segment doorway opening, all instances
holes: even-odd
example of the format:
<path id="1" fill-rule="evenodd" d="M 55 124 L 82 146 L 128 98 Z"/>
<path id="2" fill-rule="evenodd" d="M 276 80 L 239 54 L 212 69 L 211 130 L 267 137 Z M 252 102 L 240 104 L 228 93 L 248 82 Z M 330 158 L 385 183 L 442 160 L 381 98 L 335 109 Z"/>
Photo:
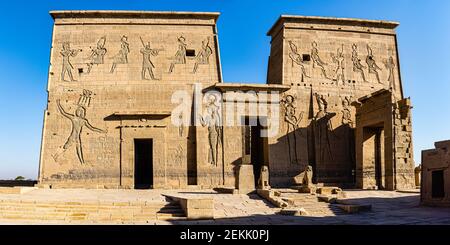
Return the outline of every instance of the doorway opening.
<path id="1" fill-rule="evenodd" d="M 134 139 L 135 160 L 134 169 L 134 185 L 135 189 L 148 189 L 153 188 L 153 139 Z"/>
<path id="2" fill-rule="evenodd" d="M 253 167 L 253 171 L 255 179 L 255 186 L 258 186 L 258 181 L 260 177 L 262 166 L 267 164 L 267 137 L 262 137 L 261 134 L 263 127 L 260 122 L 261 119 L 249 117 L 245 117 L 244 136 L 244 155 L 250 155 L 249 158 Z"/>
<path id="3" fill-rule="evenodd" d="M 436 171 L 432 171 L 432 198 L 444 198 L 445 194 L 444 185 L 444 171 L 442 170 L 438 170 Z"/>
<path id="4" fill-rule="evenodd" d="M 385 167 L 384 148 L 384 132 L 383 127 L 365 127 L 363 130 L 364 139 L 363 146 L 363 157 L 364 165 L 367 169 L 371 169 L 372 174 L 369 179 L 372 179 L 368 184 L 370 188 L 375 187 L 378 189 L 386 189 L 386 176 L 385 172 L 386 166 Z"/>

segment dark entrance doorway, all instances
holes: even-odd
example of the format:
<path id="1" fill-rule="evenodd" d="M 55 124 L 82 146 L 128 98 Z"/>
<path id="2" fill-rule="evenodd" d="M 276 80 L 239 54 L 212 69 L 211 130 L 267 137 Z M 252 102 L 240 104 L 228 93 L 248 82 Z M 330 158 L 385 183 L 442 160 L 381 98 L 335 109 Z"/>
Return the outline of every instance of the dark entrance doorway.
<path id="1" fill-rule="evenodd" d="M 255 179 L 255 185 L 258 186 L 258 181 L 260 177 L 261 169 L 264 164 L 267 164 L 266 159 L 266 153 L 267 149 L 266 148 L 267 138 L 261 136 L 261 132 L 263 128 L 258 118 L 252 118 L 246 117 L 245 120 L 244 140 L 245 138 L 244 147 L 245 155 L 250 155 L 250 161 L 253 166 L 253 170 Z"/>
<path id="2" fill-rule="evenodd" d="M 374 157 L 375 163 L 375 172 L 376 184 L 379 190 L 380 189 L 384 189 L 384 187 L 382 177 L 382 167 L 381 142 L 381 129 L 380 131 L 379 129 L 375 131 L 375 142 L 374 146 L 375 158 Z"/>
<path id="3" fill-rule="evenodd" d="M 442 170 L 438 170 L 436 171 L 432 171 L 432 198 L 442 198 L 445 196 L 444 185 L 444 171 Z"/>
<path id="4" fill-rule="evenodd" d="M 135 139 L 134 142 L 135 155 L 134 178 L 134 185 L 135 189 L 149 189 L 153 187 L 153 139 Z"/>

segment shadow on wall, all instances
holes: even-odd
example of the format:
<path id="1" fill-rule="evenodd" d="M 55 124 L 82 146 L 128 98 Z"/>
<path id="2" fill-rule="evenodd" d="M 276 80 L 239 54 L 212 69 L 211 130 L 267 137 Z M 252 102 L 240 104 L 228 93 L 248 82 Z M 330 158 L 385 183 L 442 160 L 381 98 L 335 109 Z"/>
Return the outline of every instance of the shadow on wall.
<path id="1" fill-rule="evenodd" d="M 282 137 L 278 138 L 277 143 L 270 145 L 271 151 L 280 152 L 284 153 L 277 156 L 277 162 L 271 164 L 270 172 L 273 183 L 271 179 L 271 185 L 275 186 L 291 186 L 293 184 L 293 178 L 305 170 L 308 165 L 313 166 L 313 182 L 337 186 L 344 188 L 353 188 L 355 183 L 355 172 L 356 167 L 355 154 L 355 129 L 348 124 L 342 124 L 334 129 L 331 120 L 337 113 L 326 113 L 322 118 L 310 118 L 309 124 L 305 127 L 295 127 L 293 130 L 292 125 L 287 125 L 287 131 Z"/>

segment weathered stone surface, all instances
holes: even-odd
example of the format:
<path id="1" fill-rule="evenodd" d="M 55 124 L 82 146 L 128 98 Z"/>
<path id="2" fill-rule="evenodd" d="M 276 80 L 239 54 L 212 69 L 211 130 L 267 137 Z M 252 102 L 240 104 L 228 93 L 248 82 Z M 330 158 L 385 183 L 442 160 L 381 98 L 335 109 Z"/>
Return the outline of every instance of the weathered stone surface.
<path id="1" fill-rule="evenodd" d="M 281 198 L 281 193 L 273 190 L 258 189 L 257 192 L 258 195 L 267 200 L 277 207 L 283 208 L 287 207 L 291 204 L 292 206 L 293 202 L 291 199 Z"/>
<path id="2" fill-rule="evenodd" d="M 329 203 L 336 203 L 337 198 L 333 196 L 327 195 L 318 195 L 317 198 L 321 201 Z"/>
<path id="3" fill-rule="evenodd" d="M 206 198 L 192 197 L 177 195 L 165 195 L 174 201 L 178 202 L 182 209 L 186 215 L 187 219 L 214 219 L 214 199 L 210 198 Z"/>
<path id="4" fill-rule="evenodd" d="M 37 187 L 0 187 L 0 194 L 24 194 L 32 191 L 37 189 Z"/>
<path id="5" fill-rule="evenodd" d="M 312 166 L 310 166 L 308 165 L 304 171 L 294 177 L 294 183 L 297 185 L 307 186 L 306 187 L 313 185 L 312 181 L 313 173 Z"/>
<path id="6" fill-rule="evenodd" d="M 259 179 L 258 182 L 258 188 L 263 189 L 270 189 L 269 180 L 269 171 L 268 166 L 262 166 Z"/>
<path id="7" fill-rule="evenodd" d="M 316 191 L 316 193 L 324 195 L 328 195 L 337 194 L 343 191 L 341 190 L 343 189 L 341 189 L 337 187 L 318 187 Z"/>
<path id="8" fill-rule="evenodd" d="M 303 208 L 283 208 L 280 212 L 281 215 L 296 216 L 307 216 L 310 214 Z"/>
<path id="9" fill-rule="evenodd" d="M 349 204 L 336 204 L 336 206 L 337 206 L 346 212 L 350 214 L 362 212 L 369 211 L 372 209 L 372 206 L 370 205 Z"/>
<path id="10" fill-rule="evenodd" d="M 415 188 L 414 177 L 414 162 L 412 154 L 412 133 L 405 127 L 411 125 L 411 108 L 409 98 L 402 99 L 390 90 L 383 89 L 358 99 L 358 103 L 355 103 L 356 111 L 356 187 L 366 189 L 371 189 L 375 190 L 380 189 L 388 190 L 409 189 Z M 399 120 L 394 123 L 395 119 Z"/>
<path id="11" fill-rule="evenodd" d="M 247 164 L 243 164 L 239 166 L 238 175 L 238 187 L 239 193 L 244 194 L 250 193 L 255 191 L 255 179 L 253 169 L 253 165 Z"/>
<path id="12" fill-rule="evenodd" d="M 299 193 L 308 193 L 315 194 L 317 189 L 317 187 L 313 185 L 309 186 L 298 186 L 290 187 L 296 189 L 297 189 Z"/>
<path id="13" fill-rule="evenodd" d="M 418 165 L 420 166 L 415 167 L 414 171 L 415 177 L 415 184 L 417 188 L 420 188 L 421 176 L 421 165 Z"/>
<path id="14" fill-rule="evenodd" d="M 437 142 L 435 144 L 435 149 L 431 149 L 422 151 L 421 178 L 421 203 L 425 205 L 436 206 L 450 206 L 450 140 Z"/>

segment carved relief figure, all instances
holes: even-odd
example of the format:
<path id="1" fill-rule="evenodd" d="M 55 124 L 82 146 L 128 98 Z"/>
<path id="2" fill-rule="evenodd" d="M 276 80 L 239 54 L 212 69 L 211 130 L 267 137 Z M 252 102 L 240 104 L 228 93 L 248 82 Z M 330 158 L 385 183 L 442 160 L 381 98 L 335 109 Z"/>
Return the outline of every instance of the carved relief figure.
<path id="1" fill-rule="evenodd" d="M 90 47 L 91 51 L 91 53 L 89 57 L 88 56 L 89 62 L 87 65 L 88 67 L 87 73 L 90 73 L 91 70 L 93 65 L 103 64 L 104 62 L 104 57 L 107 51 L 108 50 L 104 47 L 106 42 L 106 37 L 104 36 L 99 39 L 95 48 Z"/>
<path id="2" fill-rule="evenodd" d="M 298 125 L 302 119 L 303 115 L 303 111 L 297 116 L 295 102 L 295 98 L 291 95 L 287 95 L 281 102 L 284 108 L 285 113 L 284 118 L 287 125 L 287 143 L 290 163 L 296 163 L 299 159 L 297 153 L 297 139 L 296 132 L 297 134 Z M 292 155 L 291 151 L 292 146 L 295 151 Z M 292 157 L 296 157 L 293 160 Z M 292 145 L 290 144 L 292 140 Z"/>
<path id="3" fill-rule="evenodd" d="M 331 135 L 333 132 L 333 127 L 330 119 L 336 114 L 327 112 L 328 103 L 323 95 L 316 93 L 315 95 L 319 110 L 316 115 L 314 119 L 315 125 L 315 136 L 317 139 L 318 147 L 318 151 L 320 155 L 320 159 L 322 162 L 325 158 L 325 154 L 327 154 L 331 160 L 333 159 L 331 151 Z"/>
<path id="4" fill-rule="evenodd" d="M 342 114 L 342 124 L 345 125 L 350 125 L 350 127 L 353 127 L 353 123 L 350 106 L 351 103 L 349 98 L 348 97 L 344 97 L 342 101 L 342 107 L 343 105 Z"/>
<path id="5" fill-rule="evenodd" d="M 301 69 L 302 77 L 301 77 L 303 81 L 304 76 L 305 77 L 311 78 L 306 73 L 306 72 L 305 68 L 303 64 L 303 59 L 301 55 L 299 54 L 298 53 L 297 47 L 292 41 L 288 41 L 290 48 L 289 58 L 290 58 L 292 63 L 292 67 L 294 67 L 294 63 L 298 65 Z"/>
<path id="6" fill-rule="evenodd" d="M 326 100 L 323 95 L 316 93 L 316 99 L 318 106 L 318 111 L 316 115 L 316 119 L 319 119 L 326 115 L 327 112 L 326 112 L 328 104 Z"/>
<path id="7" fill-rule="evenodd" d="M 343 135 L 344 139 L 346 139 L 348 156 L 348 160 L 349 158 L 353 164 L 355 160 L 354 148 L 355 150 L 355 145 L 354 128 L 354 122 L 352 118 L 351 107 L 350 108 L 351 102 L 351 97 L 349 97 L 345 96 L 342 100 L 342 117 L 341 121 L 342 125 L 348 126 L 344 128 Z"/>
<path id="8" fill-rule="evenodd" d="M 118 64 L 127 64 L 128 62 L 128 55 L 130 51 L 129 44 L 127 40 L 128 39 L 127 36 L 123 35 L 121 39 L 121 48 L 119 52 L 113 57 L 113 61 L 114 59 L 110 72 L 113 74 L 117 65 Z"/>
<path id="9" fill-rule="evenodd" d="M 184 127 L 185 126 L 181 123 L 178 128 L 179 136 L 182 137 L 183 135 Z M 183 113 L 180 113 L 178 116 L 180 122 L 183 122 Z"/>
<path id="10" fill-rule="evenodd" d="M 186 53 L 187 45 L 183 36 L 180 36 L 178 39 L 178 49 L 174 57 L 174 61 L 171 64 L 169 69 L 169 73 L 172 73 L 174 69 L 176 64 L 186 64 Z"/>
<path id="11" fill-rule="evenodd" d="M 312 45 L 311 54 L 311 58 L 313 62 L 313 68 L 314 68 L 318 67 L 321 70 L 323 77 L 328 79 L 324 65 L 325 66 L 328 64 L 321 60 L 321 59 L 319 55 L 318 45 L 317 42 L 313 41 L 311 45 Z"/>
<path id="12" fill-rule="evenodd" d="M 143 59 L 141 74 L 141 79 L 144 80 L 157 80 L 154 75 L 153 70 L 155 67 L 151 59 L 151 56 L 157 56 L 162 49 L 152 49 L 149 42 L 148 41 L 145 45 L 141 37 L 140 39 L 143 46 L 143 47 L 140 51 L 142 55 Z M 146 73 L 148 72 L 150 79 L 146 79 Z"/>
<path id="13" fill-rule="evenodd" d="M 209 64 L 209 58 L 212 53 L 212 50 L 210 46 L 209 45 L 210 39 L 208 36 L 206 42 L 204 41 L 202 41 L 202 47 L 199 53 L 198 53 L 196 57 L 196 61 L 193 69 L 193 73 L 196 73 L 197 70 L 199 65 L 204 64 Z"/>
<path id="14" fill-rule="evenodd" d="M 352 55 L 353 71 L 356 72 L 360 73 L 362 78 L 364 82 L 368 82 L 367 81 L 365 77 L 364 70 L 362 69 L 367 68 L 361 64 L 361 60 L 359 58 L 357 48 L 358 48 L 356 44 L 353 44 L 352 47 Z"/>
<path id="15" fill-rule="evenodd" d="M 339 85 L 339 82 L 341 82 L 343 86 L 345 83 L 344 66 L 344 62 L 345 58 L 343 52 L 343 44 L 342 47 L 337 49 L 337 51 L 336 55 L 332 54 L 331 54 L 333 62 L 336 64 L 336 67 L 334 71 L 335 75 L 336 85 Z"/>
<path id="16" fill-rule="evenodd" d="M 388 69 L 389 73 L 388 79 L 390 88 L 394 88 L 392 89 L 396 90 L 396 87 L 394 74 L 394 70 L 396 66 L 394 60 L 392 56 L 390 56 L 389 59 L 384 62 L 386 69 Z"/>
<path id="17" fill-rule="evenodd" d="M 86 107 L 89 106 L 92 92 L 85 90 L 79 101 L 76 109 L 74 114 L 67 113 L 61 105 L 58 98 L 57 103 L 58 109 L 63 116 L 67 118 L 71 121 L 71 133 L 62 148 L 58 148 L 57 152 L 53 156 L 54 160 L 58 161 L 59 156 L 63 153 L 70 147 L 74 144 L 76 145 L 76 153 L 79 160 L 81 164 L 85 163 L 83 155 L 82 147 L 81 134 L 82 130 L 85 126 L 92 131 L 102 133 L 106 133 L 107 131 L 92 126 L 86 118 Z"/>
<path id="18" fill-rule="evenodd" d="M 373 52 L 369 45 L 367 45 L 367 48 L 368 54 L 366 58 L 366 62 L 368 66 L 368 70 L 369 74 L 375 74 L 376 78 L 378 82 L 378 83 L 382 83 L 380 80 L 378 72 L 378 70 L 381 70 L 381 68 L 377 65 L 373 55 Z"/>
<path id="19" fill-rule="evenodd" d="M 206 114 L 204 117 L 200 117 L 200 121 L 202 125 L 208 127 L 208 131 L 209 149 L 210 147 L 209 156 L 209 162 L 213 165 L 217 165 L 218 153 L 218 149 L 222 133 L 221 128 L 221 117 L 219 111 L 219 106 L 215 103 L 217 103 L 217 99 L 215 95 L 210 95 L 206 107 Z"/>
<path id="20" fill-rule="evenodd" d="M 73 77 L 72 72 L 73 67 L 70 61 L 70 57 L 75 57 L 78 53 L 82 51 L 81 49 L 76 50 L 70 48 L 70 43 L 68 42 L 64 42 L 62 46 L 62 49 L 60 53 L 61 54 L 63 58 L 62 65 L 61 80 L 66 82 L 65 78 L 66 73 L 69 77 L 70 81 L 75 81 Z"/>

